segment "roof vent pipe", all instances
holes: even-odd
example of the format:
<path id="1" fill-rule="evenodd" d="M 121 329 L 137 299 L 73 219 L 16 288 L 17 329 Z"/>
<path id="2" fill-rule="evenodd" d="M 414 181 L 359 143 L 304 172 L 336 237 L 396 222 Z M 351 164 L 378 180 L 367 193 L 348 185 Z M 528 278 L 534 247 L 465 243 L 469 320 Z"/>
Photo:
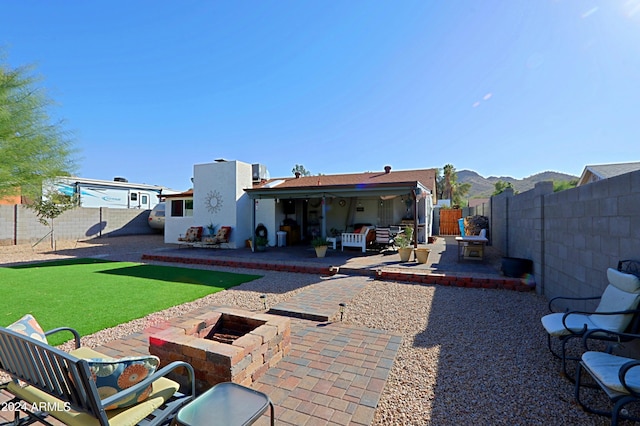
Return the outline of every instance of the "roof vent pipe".
<path id="1" fill-rule="evenodd" d="M 296 171 L 295 174 L 296 179 L 300 178 L 301 174 L 299 171 Z"/>
<path id="2" fill-rule="evenodd" d="M 390 173 L 391 170 L 391 166 L 388 166 L 388 165 L 384 167 L 384 169 L 386 174 Z"/>

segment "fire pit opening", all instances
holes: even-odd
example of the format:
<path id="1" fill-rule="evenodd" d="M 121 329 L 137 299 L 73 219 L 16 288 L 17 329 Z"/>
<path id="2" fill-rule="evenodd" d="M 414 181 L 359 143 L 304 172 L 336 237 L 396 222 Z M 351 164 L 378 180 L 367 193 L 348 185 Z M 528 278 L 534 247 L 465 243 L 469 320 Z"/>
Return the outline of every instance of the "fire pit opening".
<path id="1" fill-rule="evenodd" d="M 215 325 L 211 327 L 209 332 L 203 337 L 206 339 L 216 341 L 221 343 L 230 344 L 242 336 L 251 332 L 266 322 L 267 321 L 254 321 L 254 324 L 248 323 L 247 318 L 243 318 L 227 314 L 223 314 Z"/>

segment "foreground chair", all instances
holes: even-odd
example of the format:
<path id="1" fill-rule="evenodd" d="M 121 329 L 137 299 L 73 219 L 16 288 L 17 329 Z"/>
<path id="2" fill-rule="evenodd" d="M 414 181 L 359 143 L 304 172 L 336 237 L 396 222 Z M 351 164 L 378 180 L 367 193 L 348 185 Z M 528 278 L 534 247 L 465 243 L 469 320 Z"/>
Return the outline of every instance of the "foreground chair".
<path id="1" fill-rule="evenodd" d="M 562 361 L 562 371 L 568 379 L 572 379 L 566 370 L 566 360 L 578 361 L 579 358 L 567 356 L 567 343 L 573 339 L 582 337 L 590 330 L 598 329 L 621 333 L 625 331 L 633 333 L 638 331 L 640 320 L 638 305 L 640 301 L 640 280 L 636 275 L 609 268 L 607 272 L 608 285 L 601 296 L 579 298 L 562 296 L 551 299 L 549 303 L 549 309 L 552 313 L 541 318 L 541 322 L 547 333 L 548 346 L 551 353 Z M 554 311 L 554 303 L 561 300 L 575 301 L 580 300 L 599 300 L 599 306 L 593 311 L 584 311 L 572 310 L 560 313 Z M 629 271 L 637 265 L 637 261 L 624 261 L 619 263 L 618 268 Z M 592 333 L 589 338 L 610 341 L 608 335 L 601 333 Z M 552 346 L 552 340 L 555 336 L 560 339 L 560 352 L 555 352 Z"/>
<path id="2" fill-rule="evenodd" d="M 582 356 L 577 368 L 575 386 L 575 399 L 585 411 L 596 414 L 611 417 L 611 425 L 617 425 L 619 419 L 636 421 L 640 421 L 639 417 L 630 415 L 625 408 L 628 404 L 640 401 L 640 360 L 618 356 L 607 352 L 587 351 Z M 588 388 L 592 388 L 591 383 L 585 383 L 583 379 L 586 372 L 599 388 L 606 393 L 612 404 L 611 410 L 606 410 L 593 408 L 581 399 L 581 394 Z M 585 345 L 588 349 L 589 334 L 607 335 L 612 341 L 618 339 L 628 341 L 634 339 L 640 339 L 640 334 L 614 333 L 603 330 L 593 330 L 585 334 Z"/>
<path id="3" fill-rule="evenodd" d="M 0 368 L 12 377 L 11 381 L 1 384 L 0 389 L 15 396 L 8 404 L 16 409 L 13 425 L 26 425 L 37 421 L 49 425 L 46 419 L 49 415 L 68 425 L 90 426 L 95 425 L 159 425 L 168 424 L 180 409 L 195 398 L 195 386 L 193 368 L 185 362 L 176 361 L 156 371 L 157 357 L 134 357 L 111 359 L 91 349 L 80 346 L 80 337 L 75 330 L 68 328 L 57 328 L 44 333 L 31 316 L 26 317 L 6 328 L 0 326 Z M 76 349 L 68 353 L 46 344 L 46 336 L 62 331 L 70 331 L 75 337 Z M 186 389 L 181 392 L 179 383 L 164 377 L 174 370 L 185 368 L 189 379 Z M 99 385 L 100 380 L 112 380 L 118 384 Z M 31 407 L 38 407 L 34 412 Z"/>

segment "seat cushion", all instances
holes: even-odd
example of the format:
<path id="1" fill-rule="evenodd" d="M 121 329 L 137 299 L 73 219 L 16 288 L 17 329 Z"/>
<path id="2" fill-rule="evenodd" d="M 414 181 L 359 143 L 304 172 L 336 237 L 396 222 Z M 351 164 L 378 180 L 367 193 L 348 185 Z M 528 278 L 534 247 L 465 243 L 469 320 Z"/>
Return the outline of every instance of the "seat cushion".
<path id="1" fill-rule="evenodd" d="M 563 336 L 571 334 L 571 330 L 575 333 L 581 332 L 586 324 L 588 329 L 600 328 L 595 325 L 588 315 L 576 314 L 569 315 L 567 318 L 567 326 L 569 330 L 564 326 L 562 320 L 565 313 L 554 313 L 543 316 L 541 319 L 542 325 L 550 336 Z"/>
<path id="2" fill-rule="evenodd" d="M 621 382 L 618 374 L 621 367 L 628 362 L 635 360 L 631 359 L 601 352 L 587 351 L 582 356 L 582 360 L 583 364 L 593 377 L 597 379 L 601 384 L 614 391 L 623 394 L 628 394 L 628 392 L 624 387 Z M 626 378 L 627 385 L 636 392 L 640 392 L 640 366 L 631 368 L 627 373 Z"/>
<path id="3" fill-rule="evenodd" d="M 145 401 L 131 407 L 106 411 L 110 426 L 132 426 L 137 424 L 172 397 L 179 388 L 178 383 L 163 377 L 153 382 L 153 390 Z M 23 387 L 11 381 L 7 386 L 8 391 L 30 404 L 38 404 L 45 403 L 49 413 L 54 417 L 67 425 L 74 426 L 100 426 L 98 419 L 86 413 L 77 411 L 64 402 L 43 392 L 32 386 Z"/>
<path id="4" fill-rule="evenodd" d="M 31 314 L 27 314 L 15 322 L 6 327 L 7 328 L 18 333 L 25 335 L 41 342 L 48 344 L 48 342 L 45 333 L 42 328 L 37 321 Z"/>

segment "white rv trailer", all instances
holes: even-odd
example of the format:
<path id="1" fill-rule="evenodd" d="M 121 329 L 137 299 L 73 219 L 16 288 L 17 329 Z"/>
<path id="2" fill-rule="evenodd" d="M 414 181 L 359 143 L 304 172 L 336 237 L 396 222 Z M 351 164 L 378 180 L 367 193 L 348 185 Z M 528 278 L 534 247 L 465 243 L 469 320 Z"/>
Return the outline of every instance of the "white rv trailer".
<path id="1" fill-rule="evenodd" d="M 44 194 L 51 190 L 65 195 L 78 197 L 80 207 L 96 208 L 103 207 L 126 209 L 151 209 L 159 203 L 164 190 L 165 194 L 176 192 L 163 187 L 152 185 L 131 183 L 122 178 L 117 178 L 113 181 L 90 179 L 75 177 L 60 177 L 45 186 Z"/>

